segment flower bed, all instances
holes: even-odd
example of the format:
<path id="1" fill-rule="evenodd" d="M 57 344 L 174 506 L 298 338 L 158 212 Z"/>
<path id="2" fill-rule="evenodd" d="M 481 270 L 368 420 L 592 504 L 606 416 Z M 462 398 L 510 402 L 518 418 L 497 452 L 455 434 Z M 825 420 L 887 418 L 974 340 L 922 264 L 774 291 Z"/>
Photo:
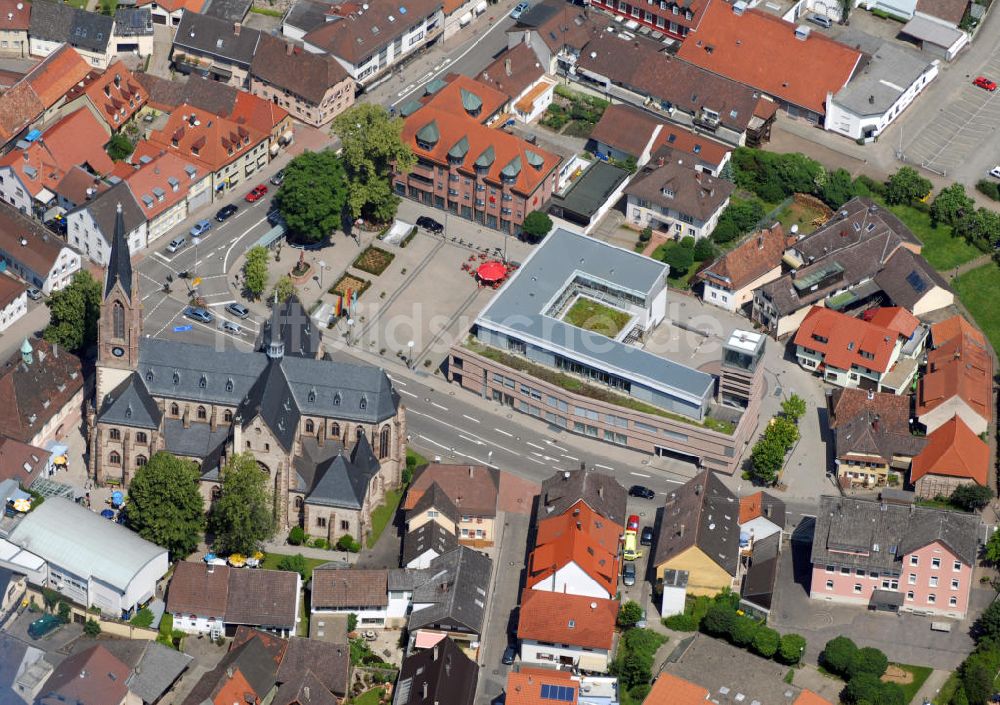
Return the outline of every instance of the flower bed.
<path id="1" fill-rule="evenodd" d="M 357 257 L 352 266 L 355 268 L 370 274 L 377 276 L 384 272 L 392 262 L 395 256 L 393 253 L 371 245 Z"/>
<path id="2" fill-rule="evenodd" d="M 370 287 L 371 282 L 349 274 L 345 274 L 329 289 L 329 293 L 342 296 L 346 296 L 348 289 L 353 292 L 357 292 L 359 297 Z"/>

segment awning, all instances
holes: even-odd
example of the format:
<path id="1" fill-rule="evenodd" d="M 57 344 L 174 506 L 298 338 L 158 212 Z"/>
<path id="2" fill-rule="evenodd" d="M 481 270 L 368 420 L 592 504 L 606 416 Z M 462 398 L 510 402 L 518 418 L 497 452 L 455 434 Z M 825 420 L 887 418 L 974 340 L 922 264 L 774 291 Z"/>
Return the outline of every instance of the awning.
<path id="1" fill-rule="evenodd" d="M 485 282 L 494 282 L 503 280 L 507 275 L 507 267 L 501 262 L 495 260 L 483 263 L 477 270 L 477 277 Z"/>
<path id="2" fill-rule="evenodd" d="M 261 237 L 257 242 L 256 245 L 268 247 L 278 241 L 282 237 L 284 236 L 286 231 L 285 226 L 279 224 L 275 226 Z"/>
<path id="3" fill-rule="evenodd" d="M 422 630 L 418 630 L 415 637 L 415 641 L 414 645 L 416 649 L 426 649 L 432 647 L 441 641 L 446 637 L 446 634 L 439 632 L 426 631 Z"/>
<path id="4" fill-rule="evenodd" d="M 608 667 L 608 662 L 607 657 L 595 654 L 582 653 L 577 664 L 579 669 L 587 671 L 602 672 L 606 671 Z"/>
<path id="5" fill-rule="evenodd" d="M 894 611 L 903 605 L 904 599 L 903 593 L 889 590 L 875 589 L 870 600 L 870 608 Z"/>

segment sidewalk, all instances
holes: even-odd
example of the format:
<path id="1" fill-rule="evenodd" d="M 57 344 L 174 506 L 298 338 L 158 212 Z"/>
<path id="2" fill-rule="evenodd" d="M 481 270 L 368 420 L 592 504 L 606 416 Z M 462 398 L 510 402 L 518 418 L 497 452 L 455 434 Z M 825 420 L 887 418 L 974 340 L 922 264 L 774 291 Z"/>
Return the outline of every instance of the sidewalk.
<path id="1" fill-rule="evenodd" d="M 949 671 L 935 669 L 930 675 L 923 685 L 911 701 L 911 705 L 921 705 L 925 702 L 934 701 L 940 690 L 951 674 Z"/>
<path id="2" fill-rule="evenodd" d="M 337 550 L 321 549 L 304 546 L 293 546 L 278 537 L 265 543 L 263 549 L 267 553 L 290 555 L 300 554 L 304 557 L 318 560 L 337 561 L 352 564 L 356 562 L 359 554 L 355 554 Z"/>

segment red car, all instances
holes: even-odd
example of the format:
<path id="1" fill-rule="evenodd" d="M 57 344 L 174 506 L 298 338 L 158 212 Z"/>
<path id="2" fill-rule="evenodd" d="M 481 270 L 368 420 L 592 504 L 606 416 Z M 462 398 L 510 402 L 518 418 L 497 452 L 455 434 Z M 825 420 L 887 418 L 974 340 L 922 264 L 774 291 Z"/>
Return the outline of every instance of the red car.
<path id="1" fill-rule="evenodd" d="M 245 200 L 251 203 L 258 201 L 268 192 L 268 188 L 266 185 L 260 184 L 253 189 L 246 195 Z"/>
<path id="2" fill-rule="evenodd" d="M 639 517 L 636 515 L 630 515 L 627 521 L 626 531 L 638 532 L 639 528 Z"/>
<path id="3" fill-rule="evenodd" d="M 973 84 L 978 87 L 982 88 L 991 92 L 995 91 L 997 88 L 997 83 L 983 76 L 979 76 L 973 80 Z"/>

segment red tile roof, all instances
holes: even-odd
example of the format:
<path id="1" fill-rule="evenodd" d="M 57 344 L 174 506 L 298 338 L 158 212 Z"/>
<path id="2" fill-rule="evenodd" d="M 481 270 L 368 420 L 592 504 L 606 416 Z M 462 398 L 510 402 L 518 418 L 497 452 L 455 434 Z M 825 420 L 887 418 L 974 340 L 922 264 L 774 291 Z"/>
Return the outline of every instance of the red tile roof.
<path id="1" fill-rule="evenodd" d="M 142 165 L 126 177 L 126 182 L 147 220 L 151 220 L 175 205 L 186 197 L 191 185 L 207 176 L 208 172 L 202 167 L 197 166 L 170 152 L 163 152 L 161 155 Z M 194 177 L 189 173 L 190 169 L 194 171 Z"/>
<path id="2" fill-rule="evenodd" d="M 480 465 L 431 463 L 417 473 L 408 490 L 403 506 L 404 511 L 413 509 L 427 490 L 435 483 L 462 513 L 480 516 L 495 516 L 496 512 L 499 487 L 499 472 L 494 469 Z"/>
<path id="3" fill-rule="evenodd" d="M 206 0 L 139 0 L 137 6 L 143 6 L 156 2 L 158 6 L 172 13 L 179 10 L 189 11 L 199 13 L 206 3 Z"/>
<path id="4" fill-rule="evenodd" d="M 463 75 L 455 74 L 449 74 L 444 78 L 446 85 L 430 96 L 426 97 L 423 101 L 426 105 L 444 110 L 453 110 L 461 114 L 467 114 L 463 107 L 463 94 L 471 93 L 481 101 L 482 105 L 478 115 L 473 117 L 480 122 L 484 123 L 507 103 L 509 98 L 506 93 L 486 84 Z"/>
<path id="5" fill-rule="evenodd" d="M 900 337 L 907 338 L 913 335 L 919 325 L 919 321 L 914 315 L 904 308 L 900 307 L 881 307 L 867 311 L 864 319 L 876 325 L 882 326 L 896 332 Z"/>
<path id="6" fill-rule="evenodd" d="M 835 93 L 844 87 L 853 74 L 862 56 L 860 52 L 813 31 L 805 41 L 795 38 L 796 25 L 764 12 L 756 10 L 745 10 L 740 16 L 735 13 L 732 5 L 722 2 L 713 2 L 707 9 L 696 32 L 689 35 L 680 47 L 677 56 L 696 65 L 822 115 L 828 92 Z"/>
<path id="7" fill-rule="evenodd" d="M 121 61 L 116 60 L 102 73 L 94 76 L 92 80 L 83 86 L 82 90 L 112 130 L 117 130 L 130 120 L 148 101 L 148 93 Z"/>
<path id="8" fill-rule="evenodd" d="M 712 281 L 734 291 L 741 289 L 775 268 L 780 267 L 782 257 L 787 245 L 787 239 L 780 223 L 776 223 L 769 228 L 762 229 L 748 238 L 736 248 L 722 256 L 697 274 L 700 279 Z"/>
<path id="9" fill-rule="evenodd" d="M 743 524 L 762 515 L 763 505 L 763 490 L 740 498 L 739 518 L 738 523 Z"/>
<path id="10" fill-rule="evenodd" d="M 260 696 L 265 694 L 257 694 L 240 669 L 232 669 L 232 675 L 221 686 L 211 701 L 215 705 L 229 705 L 247 703 L 256 703 L 260 701 Z"/>
<path id="11" fill-rule="evenodd" d="M 0 481 L 8 479 L 14 479 L 23 487 L 27 487 L 43 472 L 51 453 L 35 446 L 7 437 L 0 436 Z"/>
<path id="12" fill-rule="evenodd" d="M 823 355 L 825 365 L 844 370 L 851 369 L 852 365 L 883 373 L 887 373 L 898 335 L 890 330 L 824 307 L 813 306 L 804 319 L 798 330 L 794 339 L 795 344 Z M 866 358 L 862 353 L 872 356 Z"/>
<path id="13" fill-rule="evenodd" d="M 963 317 L 957 316 L 932 326 L 931 331 L 932 341 L 936 347 L 927 353 L 927 370 L 919 382 L 916 403 L 917 415 L 923 415 L 941 404 L 957 396 L 979 415 L 990 422 L 993 416 L 992 392 L 993 380 L 993 363 L 982 333 L 974 328 Z"/>
<path id="14" fill-rule="evenodd" d="M 478 81 L 506 94 L 512 98 L 518 96 L 530 86 L 543 77 L 545 72 L 534 51 L 529 44 L 522 42 L 503 52 L 476 77 Z"/>
<path id="15" fill-rule="evenodd" d="M 130 669 L 101 645 L 97 645 L 73 655 L 62 661 L 45 683 L 42 695 L 47 696 L 46 702 L 64 702 L 79 705 L 117 705 L 124 702 L 129 692 L 126 682 L 130 674 Z"/>
<path id="16" fill-rule="evenodd" d="M 627 104 L 612 104 L 606 108 L 601 118 L 591 131 L 589 138 L 637 158 L 641 156 L 649 144 L 657 127 L 663 123 L 649 113 Z"/>
<path id="17" fill-rule="evenodd" d="M 987 486 L 990 461 L 990 448 L 957 415 L 928 435 L 929 441 L 922 452 L 913 459 L 911 466 L 911 476 L 910 480 L 913 484 L 926 475 L 940 475 L 971 480 L 982 486 Z"/>
<path id="18" fill-rule="evenodd" d="M 522 596 L 518 628 L 518 638 L 552 643 L 565 644 L 586 648 L 611 650 L 619 607 L 619 601 L 536 590 L 525 590 Z"/>
<path id="19" fill-rule="evenodd" d="M 0 309 L 3 309 L 24 293 L 27 288 L 25 284 L 9 275 L 0 273 Z"/>
<path id="20" fill-rule="evenodd" d="M 651 154 L 655 156 L 664 156 L 668 158 L 666 151 L 683 153 L 689 155 L 699 162 L 711 166 L 713 170 L 721 164 L 731 150 L 728 146 L 670 123 L 665 122 L 652 147 Z"/>
<path id="21" fill-rule="evenodd" d="M 622 527 L 593 512 L 582 500 L 562 515 L 543 520 L 538 527 L 535 547 L 529 558 L 527 586 L 531 588 L 549 578 L 566 565 L 574 563 L 610 594 L 614 594 L 616 590 L 619 564 L 617 548 Z"/>
<path id="22" fill-rule="evenodd" d="M 51 345 L 42 339 L 32 338 L 29 342 L 34 351 L 32 365 L 23 365 L 21 352 L 15 351 L 0 370 L 0 427 L 5 435 L 23 442 L 30 442 L 52 418 L 58 414 L 83 387 L 82 363 L 78 357 L 63 349 L 59 349 L 56 356 Z"/>
<path id="23" fill-rule="evenodd" d="M 269 138 L 268 134 L 250 125 L 244 125 L 183 103 L 173 112 L 163 130 L 152 132 L 148 140 L 159 148 L 154 151 L 166 150 L 176 153 L 185 159 L 215 172 L 238 159 L 244 154 Z M 144 154 L 150 154 L 149 148 L 144 146 Z"/>
<path id="24" fill-rule="evenodd" d="M 552 685 L 572 688 L 572 700 L 559 701 L 561 705 L 576 705 L 579 694 L 579 680 L 574 678 L 570 671 L 560 671 L 549 669 L 523 667 L 518 671 L 512 671 L 508 674 L 507 687 L 505 697 L 505 705 L 553 705 L 554 701 L 550 699 L 541 699 L 541 689 L 543 685 Z"/>
<path id="25" fill-rule="evenodd" d="M 27 0 L 0 0 L 0 18 L 3 22 L 2 27 L 4 31 L 23 30 L 28 30 L 30 22 L 31 2 Z"/>
<path id="26" fill-rule="evenodd" d="M 673 705 L 703 705 L 708 699 L 710 694 L 708 690 L 677 676 L 662 671 L 654 683 L 643 703 L 645 705 L 662 705 L 667 702 Z"/>
<path id="27" fill-rule="evenodd" d="M 980 346 L 985 347 L 985 338 L 982 333 L 960 314 L 931 325 L 931 337 L 933 345 L 940 346 L 950 340 L 963 336 L 967 337 Z"/>
<path id="28" fill-rule="evenodd" d="M 795 705 L 833 705 L 829 701 L 810 690 L 804 688 L 792 704 Z"/>
<path id="29" fill-rule="evenodd" d="M 86 61 L 69 44 L 64 46 L 47 57 L 26 76 L 27 81 L 43 105 L 47 108 L 52 106 L 70 90 L 73 86 L 83 80 L 90 70 Z"/>
<path id="30" fill-rule="evenodd" d="M 269 134 L 278 126 L 289 119 L 289 114 L 287 110 L 273 102 L 259 97 L 244 91 L 237 92 L 235 103 L 232 112 L 227 117 L 238 124 L 248 125 L 258 130 Z"/>

